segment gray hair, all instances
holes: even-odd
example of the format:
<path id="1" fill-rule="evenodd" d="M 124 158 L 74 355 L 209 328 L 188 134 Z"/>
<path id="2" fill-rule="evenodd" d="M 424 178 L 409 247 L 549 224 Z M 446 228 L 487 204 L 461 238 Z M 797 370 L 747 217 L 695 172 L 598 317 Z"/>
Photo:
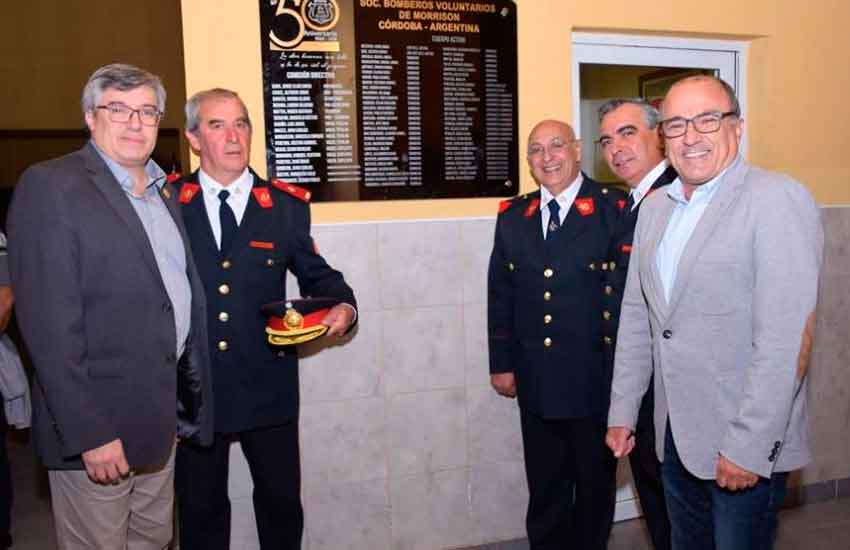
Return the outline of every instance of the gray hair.
<path id="1" fill-rule="evenodd" d="M 191 96 L 187 101 L 185 107 L 186 124 L 185 125 L 186 130 L 195 134 L 201 122 L 199 116 L 200 106 L 205 100 L 212 99 L 233 99 L 238 101 L 241 105 L 247 122 L 250 127 L 251 123 L 247 108 L 236 92 L 222 88 L 214 88 L 198 92 Z"/>
<path id="2" fill-rule="evenodd" d="M 645 120 L 649 129 L 654 129 L 658 124 L 660 117 L 659 111 L 651 104 L 643 98 L 616 98 L 605 102 L 598 110 L 598 120 L 600 124 L 605 116 L 615 110 L 624 105 L 635 105 L 641 108 L 643 112 Z"/>
<path id="3" fill-rule="evenodd" d="M 103 92 L 109 89 L 115 89 L 121 91 L 129 91 L 141 87 L 149 87 L 155 92 L 158 110 L 164 114 L 166 99 L 166 92 L 160 77 L 145 70 L 128 64 L 115 63 L 103 66 L 97 69 L 89 78 L 83 89 L 81 104 L 83 114 L 93 112 L 100 102 Z"/>
<path id="4" fill-rule="evenodd" d="M 730 112 L 734 113 L 735 116 L 740 118 L 741 113 L 740 104 L 735 91 L 730 84 L 721 78 L 710 75 L 699 74 L 687 77 L 676 82 L 671 86 L 670 90 L 682 83 L 698 81 L 711 81 L 716 83 L 721 86 L 730 104 Z"/>

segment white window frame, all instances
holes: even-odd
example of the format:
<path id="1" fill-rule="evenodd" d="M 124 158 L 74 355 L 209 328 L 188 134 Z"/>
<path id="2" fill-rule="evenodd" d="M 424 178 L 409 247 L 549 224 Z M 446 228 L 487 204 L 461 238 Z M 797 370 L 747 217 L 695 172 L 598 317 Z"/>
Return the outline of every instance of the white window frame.
<path id="1" fill-rule="evenodd" d="M 584 32 L 572 32 L 573 53 L 572 58 L 572 122 L 577 135 L 582 136 L 580 104 L 580 67 L 581 63 L 680 67 L 715 68 L 719 67 L 718 56 L 731 60 L 722 63 L 728 68 L 722 75 L 735 90 L 741 107 L 742 118 L 746 118 L 747 109 L 746 84 L 746 74 L 748 43 L 743 41 L 621 34 Z M 747 154 L 747 137 L 745 131 L 741 146 L 742 153 Z"/>

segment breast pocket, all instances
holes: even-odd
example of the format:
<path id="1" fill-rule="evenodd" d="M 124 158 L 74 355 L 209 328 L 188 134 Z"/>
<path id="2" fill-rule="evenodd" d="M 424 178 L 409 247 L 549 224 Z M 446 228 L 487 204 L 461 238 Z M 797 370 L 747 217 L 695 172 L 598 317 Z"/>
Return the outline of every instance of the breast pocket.
<path id="1" fill-rule="evenodd" d="M 740 308 L 747 292 L 742 286 L 742 279 L 739 266 L 732 262 L 712 262 L 701 262 L 693 267 L 694 273 L 689 284 L 692 288 L 695 308 L 702 313 L 708 315 L 731 315 Z"/>

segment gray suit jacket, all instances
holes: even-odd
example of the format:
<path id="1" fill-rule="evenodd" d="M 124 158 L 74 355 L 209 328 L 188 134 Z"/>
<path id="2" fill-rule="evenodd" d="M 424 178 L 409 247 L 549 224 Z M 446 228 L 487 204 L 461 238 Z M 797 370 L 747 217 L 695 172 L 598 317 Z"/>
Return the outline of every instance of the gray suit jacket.
<path id="1" fill-rule="evenodd" d="M 805 188 L 790 177 L 754 168 L 738 158 L 729 168 L 682 253 L 669 304 L 666 300 L 656 263 L 657 251 L 675 204 L 665 191 L 652 194 L 641 207 L 622 307 L 608 425 L 633 427 L 654 366 L 656 453 L 662 458 L 668 417 L 682 464 L 701 479 L 714 479 L 718 454 L 763 477 L 801 467 L 810 460 L 807 436 L 805 368 L 801 368 L 801 341 L 808 317 L 815 310 L 823 244 L 823 233 L 818 206 Z"/>
<path id="2" fill-rule="evenodd" d="M 36 449 L 46 466 L 53 469 L 82 469 L 80 453 L 120 437 L 131 468 L 159 465 L 167 458 L 177 436 L 209 443 L 212 436 L 212 402 L 206 331 L 205 298 L 173 191 L 163 191 L 161 195 L 184 239 L 192 297 L 191 330 L 182 359 L 176 357 L 176 332 L 172 307 L 145 230 L 125 193 L 91 144 L 72 154 L 34 165 L 25 171 L 17 185 L 8 217 L 10 270 L 16 298 L 17 319 L 36 371 L 33 383 L 33 435 Z"/>

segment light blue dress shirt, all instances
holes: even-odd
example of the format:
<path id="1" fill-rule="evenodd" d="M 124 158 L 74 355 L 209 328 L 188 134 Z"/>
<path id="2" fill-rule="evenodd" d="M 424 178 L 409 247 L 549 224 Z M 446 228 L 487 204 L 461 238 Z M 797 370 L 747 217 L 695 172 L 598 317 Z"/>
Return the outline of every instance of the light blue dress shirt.
<path id="1" fill-rule="evenodd" d="M 725 168 L 718 176 L 697 187 L 691 195 L 690 200 L 685 198 L 683 185 L 680 178 L 676 178 L 667 188 L 666 193 L 676 203 L 662 239 L 659 244 L 656 259 L 656 264 L 662 283 L 666 300 L 668 304 L 677 274 L 678 265 L 687 243 L 719 186 L 722 185 L 722 179 L 726 172 Z"/>
<path id="2" fill-rule="evenodd" d="M 187 273 L 186 253 L 182 238 L 175 222 L 159 193 L 165 182 L 166 173 L 151 159 L 144 167 L 148 182 L 142 197 L 137 197 L 132 193 L 133 181 L 132 177 L 126 169 L 103 153 L 92 140 L 92 144 L 122 188 L 143 226 L 154 254 L 158 268 L 171 303 L 175 321 L 177 342 L 177 358 L 182 355 L 189 332 L 191 319 L 191 289 Z"/>

